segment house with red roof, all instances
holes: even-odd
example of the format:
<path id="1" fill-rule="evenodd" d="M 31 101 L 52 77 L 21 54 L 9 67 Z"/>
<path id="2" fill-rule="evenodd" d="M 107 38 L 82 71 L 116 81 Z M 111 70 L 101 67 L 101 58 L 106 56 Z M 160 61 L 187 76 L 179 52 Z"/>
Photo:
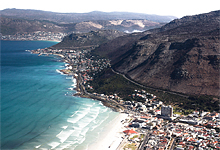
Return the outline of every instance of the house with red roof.
<path id="1" fill-rule="evenodd" d="M 122 132 L 128 134 L 126 135 L 134 134 L 138 134 L 138 132 L 137 132 L 132 129 L 130 130 L 126 130 Z"/>

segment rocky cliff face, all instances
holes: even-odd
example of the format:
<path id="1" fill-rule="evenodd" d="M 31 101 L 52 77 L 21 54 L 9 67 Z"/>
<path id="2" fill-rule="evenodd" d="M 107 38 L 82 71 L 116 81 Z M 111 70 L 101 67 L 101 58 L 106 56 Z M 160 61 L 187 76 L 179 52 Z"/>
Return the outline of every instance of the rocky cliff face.
<path id="1" fill-rule="evenodd" d="M 92 30 L 104 29 L 111 29 L 118 30 L 124 32 L 124 31 L 131 32 L 135 30 L 138 30 L 143 31 L 157 27 L 159 27 L 163 25 L 164 24 L 160 23 L 143 19 L 124 20 L 121 19 L 117 20 L 105 20 L 91 21 L 87 21 L 74 24 L 73 25 L 74 29 L 72 30 L 82 32 L 88 32 Z"/>
<path id="2" fill-rule="evenodd" d="M 219 51 L 220 47 L 219 38 L 219 16 L 220 11 L 217 11 L 206 14 L 188 17 L 185 17 L 179 20 L 175 20 L 160 28 L 151 30 L 141 34 L 147 34 L 138 40 L 134 41 L 132 45 L 118 58 L 117 56 L 111 57 L 114 69 L 117 71 L 127 75 L 131 78 L 143 84 L 150 86 L 188 94 L 203 94 L 219 96 L 219 71 L 220 58 Z M 122 45 L 122 47 L 115 49 L 115 52 L 124 50 Z M 108 56 L 111 54 L 105 54 Z"/>

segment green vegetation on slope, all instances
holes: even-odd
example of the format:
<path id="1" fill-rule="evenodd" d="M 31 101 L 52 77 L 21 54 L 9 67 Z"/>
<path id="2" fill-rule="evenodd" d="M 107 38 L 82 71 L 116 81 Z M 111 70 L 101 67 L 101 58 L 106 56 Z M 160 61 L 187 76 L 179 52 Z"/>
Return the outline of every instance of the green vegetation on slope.
<path id="1" fill-rule="evenodd" d="M 111 69 L 107 68 L 101 72 L 97 73 L 94 77 L 93 81 L 86 83 L 93 87 L 93 90 L 89 90 L 88 88 L 88 92 L 94 93 L 95 92 L 101 94 L 109 95 L 116 94 L 125 100 L 133 100 L 129 95 L 133 94 L 135 89 L 138 90 L 142 90 L 142 89 L 149 93 L 151 93 L 157 96 L 158 100 L 159 100 L 163 101 L 166 105 L 170 105 L 174 106 L 175 111 L 180 112 L 187 114 L 194 110 L 214 111 L 218 111 L 219 109 L 219 98 L 218 98 L 211 96 L 189 96 L 188 98 L 173 94 L 168 93 L 165 91 L 155 90 L 147 88 L 143 88 L 130 82 L 120 75 L 113 73 Z"/>
<path id="2" fill-rule="evenodd" d="M 136 85 L 134 84 L 129 81 L 125 80 L 121 75 L 118 75 L 112 72 L 113 71 L 109 68 L 108 68 L 100 72 L 94 76 L 94 80 L 87 83 L 88 84 L 90 84 L 93 88 L 94 90 L 87 91 L 92 93 L 94 92 L 107 95 L 111 95 L 116 94 L 121 97 L 122 97 L 126 100 L 130 100 L 128 96 L 129 94 L 133 93 L 135 89 L 141 89 Z"/>

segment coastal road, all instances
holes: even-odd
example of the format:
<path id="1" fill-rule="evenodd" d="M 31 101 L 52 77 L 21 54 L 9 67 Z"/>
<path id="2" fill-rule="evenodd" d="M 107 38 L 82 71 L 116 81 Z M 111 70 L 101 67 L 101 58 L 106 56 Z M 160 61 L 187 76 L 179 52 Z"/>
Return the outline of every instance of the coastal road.
<path id="1" fill-rule="evenodd" d="M 176 142 L 176 138 L 174 138 L 171 140 L 170 147 L 169 146 L 168 150 L 174 150 L 174 146 Z"/>
<path id="2" fill-rule="evenodd" d="M 149 133 L 148 132 L 144 138 L 143 142 L 142 142 L 140 147 L 139 150 L 144 150 L 144 148 L 146 144 L 147 140 L 148 142 L 149 137 Z"/>
<path id="3" fill-rule="evenodd" d="M 90 98 L 99 100 L 103 102 L 106 102 L 112 105 L 110 106 L 115 109 L 116 111 L 118 106 L 123 112 L 125 109 L 125 107 L 121 104 L 114 100 L 109 98 L 105 98 L 100 96 L 96 96 L 92 94 L 87 92 L 85 86 L 83 84 L 83 79 L 81 73 L 78 73 L 78 84 L 77 82 L 78 86 L 78 91 L 80 91 L 82 95 L 90 97 Z"/>

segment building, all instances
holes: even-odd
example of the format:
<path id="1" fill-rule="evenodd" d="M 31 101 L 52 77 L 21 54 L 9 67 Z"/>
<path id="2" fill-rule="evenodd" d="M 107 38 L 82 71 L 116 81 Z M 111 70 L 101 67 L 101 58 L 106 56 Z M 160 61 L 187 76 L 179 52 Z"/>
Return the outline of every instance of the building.
<path id="1" fill-rule="evenodd" d="M 172 119 L 173 115 L 173 106 L 172 108 L 169 104 L 169 106 L 162 106 L 161 109 L 161 115 L 164 116 L 171 117 Z"/>

